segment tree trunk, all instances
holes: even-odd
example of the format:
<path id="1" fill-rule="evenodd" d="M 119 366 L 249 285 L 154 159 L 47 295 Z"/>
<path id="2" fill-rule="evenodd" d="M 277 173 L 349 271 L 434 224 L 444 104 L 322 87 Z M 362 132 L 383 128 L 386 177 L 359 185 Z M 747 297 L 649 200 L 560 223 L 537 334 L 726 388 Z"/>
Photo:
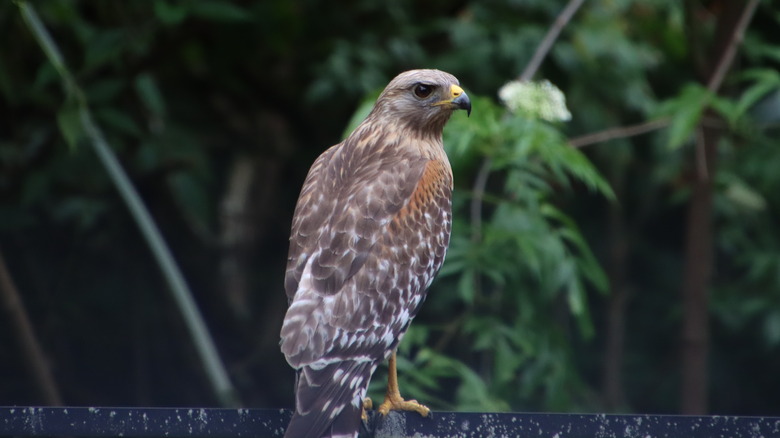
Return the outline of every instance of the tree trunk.
<path id="1" fill-rule="evenodd" d="M 610 204 L 609 219 L 610 260 L 608 271 L 611 293 L 607 306 L 607 321 L 603 373 L 603 395 L 606 408 L 611 411 L 618 410 L 625 405 L 622 370 L 623 366 L 625 335 L 625 316 L 627 300 L 626 279 L 628 248 L 624 217 L 624 213 L 619 202 Z M 624 191 L 623 174 L 612 178 L 611 184 L 620 200 Z"/>
<path id="2" fill-rule="evenodd" d="M 692 186 L 691 200 L 689 204 L 685 248 L 685 267 L 682 292 L 683 310 L 683 325 L 681 339 L 682 372 L 681 377 L 681 414 L 702 415 L 707 412 L 708 380 L 709 327 L 708 323 L 709 292 L 713 263 L 712 209 L 713 191 L 712 177 L 715 171 L 716 148 L 719 135 L 710 129 L 702 128 L 704 132 L 697 147 L 697 159 L 701 163 Z"/>
<path id="3" fill-rule="evenodd" d="M 713 180 L 717 171 L 717 144 L 721 135 L 721 129 L 705 126 L 700 124 L 698 128 L 695 172 L 688 212 L 685 249 L 685 269 L 682 288 L 683 314 L 683 325 L 681 335 L 681 413 L 686 414 L 706 414 L 708 405 L 709 295 L 714 259 L 714 242 L 712 224 L 713 202 Z M 737 1 L 717 2 L 707 5 L 711 10 L 704 14 L 697 2 L 686 1 L 687 24 L 690 29 L 692 51 L 701 80 L 706 83 L 710 92 L 717 94 L 732 63 L 738 46 L 758 4 L 758 0 L 751 0 L 747 2 Z M 699 17 L 711 16 L 716 18 L 714 39 L 707 54 L 699 42 L 700 31 Z M 716 117 L 710 110 L 705 115 Z"/>

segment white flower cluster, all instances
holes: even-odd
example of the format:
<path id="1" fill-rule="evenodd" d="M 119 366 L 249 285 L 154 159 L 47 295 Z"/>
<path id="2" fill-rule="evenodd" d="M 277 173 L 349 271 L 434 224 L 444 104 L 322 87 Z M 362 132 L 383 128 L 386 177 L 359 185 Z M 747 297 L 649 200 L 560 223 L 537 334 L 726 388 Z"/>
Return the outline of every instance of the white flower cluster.
<path id="1" fill-rule="evenodd" d="M 531 117 L 536 117 L 553 122 L 571 120 L 571 114 L 566 106 L 564 93 L 546 79 L 538 82 L 511 81 L 499 89 L 499 97 L 507 108 L 514 113 L 521 113 Z"/>

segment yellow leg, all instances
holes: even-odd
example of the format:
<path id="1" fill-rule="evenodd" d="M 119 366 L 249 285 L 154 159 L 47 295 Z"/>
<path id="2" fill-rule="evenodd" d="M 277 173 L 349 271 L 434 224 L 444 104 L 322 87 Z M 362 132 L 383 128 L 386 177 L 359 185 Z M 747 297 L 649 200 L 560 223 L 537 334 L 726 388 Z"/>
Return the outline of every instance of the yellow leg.
<path id="1" fill-rule="evenodd" d="M 384 401 L 378 408 L 378 412 L 384 416 L 388 414 L 390 410 L 397 410 L 414 411 L 425 417 L 429 415 L 430 409 L 414 400 L 405 400 L 401 397 L 397 381 L 396 360 L 396 352 L 394 351 L 389 359 L 389 365 L 388 384 L 386 394 Z"/>

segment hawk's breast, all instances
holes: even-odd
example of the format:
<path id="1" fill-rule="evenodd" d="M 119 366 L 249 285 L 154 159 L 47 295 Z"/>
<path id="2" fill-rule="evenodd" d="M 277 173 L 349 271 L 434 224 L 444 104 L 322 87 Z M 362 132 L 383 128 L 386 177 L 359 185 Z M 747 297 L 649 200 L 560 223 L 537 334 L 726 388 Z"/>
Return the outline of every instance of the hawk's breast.
<path id="1" fill-rule="evenodd" d="M 377 289 L 382 290 L 388 303 L 397 303 L 397 307 L 391 304 L 390 308 L 396 307 L 385 320 L 399 334 L 405 330 L 411 320 L 416 314 L 434 277 L 442 265 L 450 238 L 452 219 L 451 208 L 452 177 L 448 161 L 433 160 L 428 162 L 407 204 L 395 215 L 383 237 L 382 254 L 377 258 L 388 261 L 387 266 L 391 270 Z"/>

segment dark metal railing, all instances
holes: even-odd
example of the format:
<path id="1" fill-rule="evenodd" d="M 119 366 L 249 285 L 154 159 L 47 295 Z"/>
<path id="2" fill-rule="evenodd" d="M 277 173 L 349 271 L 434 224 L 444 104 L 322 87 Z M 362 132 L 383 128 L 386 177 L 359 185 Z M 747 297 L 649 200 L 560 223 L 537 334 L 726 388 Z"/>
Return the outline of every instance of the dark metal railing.
<path id="1" fill-rule="evenodd" d="M 392 412 L 386 417 L 372 415 L 360 437 L 390 438 L 409 437 L 508 437 L 512 438 L 531 437 L 565 438 L 570 437 L 664 437 L 672 438 L 749 437 L 780 438 L 780 417 L 703 416 L 525 413 L 488 413 L 434 412 L 430 418 L 423 418 L 413 413 Z M 103 437 L 126 436 L 151 437 L 282 437 L 291 415 L 289 410 L 275 409 L 153 408 L 87 407 L 0 407 L 0 436 L 33 437 Z"/>

